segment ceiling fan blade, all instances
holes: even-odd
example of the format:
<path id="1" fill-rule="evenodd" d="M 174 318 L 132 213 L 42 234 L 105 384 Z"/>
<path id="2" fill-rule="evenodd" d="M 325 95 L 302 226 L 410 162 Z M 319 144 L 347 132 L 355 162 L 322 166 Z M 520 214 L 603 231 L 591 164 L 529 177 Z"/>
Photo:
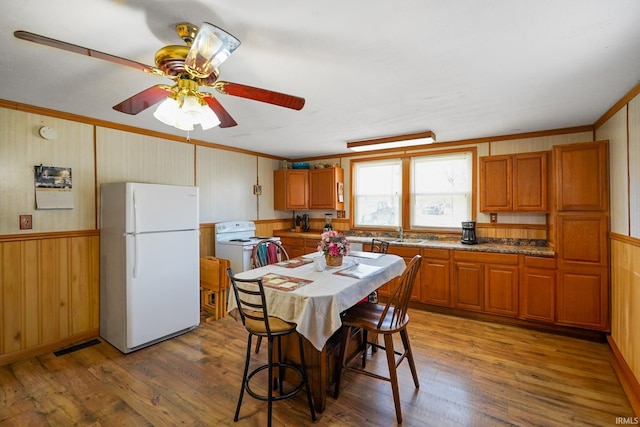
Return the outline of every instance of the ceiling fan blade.
<path id="1" fill-rule="evenodd" d="M 220 93 L 250 99 L 275 105 L 296 110 L 301 110 L 305 103 L 305 99 L 299 97 L 277 92 L 235 83 L 221 81 L 216 83 L 212 86 Z"/>
<path id="2" fill-rule="evenodd" d="M 171 87 L 164 85 L 156 85 L 140 92 L 114 106 L 113 109 L 127 114 L 134 115 L 148 108 L 162 100 L 167 98 L 168 95 L 171 94 Z"/>
<path id="3" fill-rule="evenodd" d="M 237 124 L 235 121 L 218 101 L 212 95 L 207 93 L 203 93 L 203 98 L 218 117 L 221 123 L 220 123 L 219 127 L 223 128 L 236 126 Z"/>
<path id="4" fill-rule="evenodd" d="M 52 47 L 87 56 L 93 57 L 114 63 L 134 68 L 143 71 L 156 74 L 165 75 L 162 71 L 154 67 L 141 63 L 116 56 L 58 40 L 25 31 L 14 31 L 14 37 L 24 40 Z"/>

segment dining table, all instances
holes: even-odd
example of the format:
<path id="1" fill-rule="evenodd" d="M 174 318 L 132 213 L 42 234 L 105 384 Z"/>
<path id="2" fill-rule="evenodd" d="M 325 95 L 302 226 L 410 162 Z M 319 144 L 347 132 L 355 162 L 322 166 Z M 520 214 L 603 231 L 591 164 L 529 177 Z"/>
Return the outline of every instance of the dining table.
<path id="1" fill-rule="evenodd" d="M 235 277 L 242 279 L 262 279 L 265 295 L 268 314 L 296 325 L 296 330 L 302 337 L 310 387 L 317 412 L 324 411 L 329 387 L 333 379 L 332 372 L 337 354 L 337 346 L 331 344 L 340 340 L 334 338 L 341 327 L 341 313 L 362 301 L 375 290 L 400 276 L 406 267 L 404 259 L 398 255 L 353 251 L 344 258 L 341 266 L 334 267 L 326 266 L 323 253 L 316 252 L 236 274 Z M 283 340 L 283 357 L 291 362 L 300 363 L 297 339 Z M 237 304 L 234 293 L 230 291 L 227 309 L 230 315 L 237 318 Z"/>

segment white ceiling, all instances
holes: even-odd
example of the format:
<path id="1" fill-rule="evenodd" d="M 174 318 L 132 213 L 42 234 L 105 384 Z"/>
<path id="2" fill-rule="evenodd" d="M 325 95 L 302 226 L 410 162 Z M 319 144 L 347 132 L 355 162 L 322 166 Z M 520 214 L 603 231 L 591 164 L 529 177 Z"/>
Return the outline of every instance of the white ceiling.
<path id="1" fill-rule="evenodd" d="M 153 118 L 154 106 L 133 117 L 112 110 L 112 106 L 148 87 L 172 81 L 115 64 L 13 38 L 14 30 L 24 30 L 151 65 L 157 49 L 167 44 L 182 44 L 174 29 L 176 22 L 211 22 L 240 38 L 242 44 L 221 67 L 220 79 L 305 97 L 306 105 L 300 112 L 227 95 L 215 95 L 239 126 L 192 131 L 191 138 L 292 159 L 346 153 L 346 141 L 433 130 L 441 142 L 594 124 L 598 118 L 640 81 L 640 0 L 405 0 L 401 2 L 366 0 L 304 2 L 297 0 L 202 0 L 3 0 L 0 18 L 0 45 L 3 53 L 0 62 L 0 99 L 8 100 L 186 137 L 186 133 L 162 124 Z"/>

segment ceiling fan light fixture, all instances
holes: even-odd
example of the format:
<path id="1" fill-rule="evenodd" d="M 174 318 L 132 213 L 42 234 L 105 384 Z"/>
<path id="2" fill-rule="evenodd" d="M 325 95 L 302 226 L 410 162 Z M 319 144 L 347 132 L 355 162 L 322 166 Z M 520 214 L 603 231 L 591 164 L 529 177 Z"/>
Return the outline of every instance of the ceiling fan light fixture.
<path id="1" fill-rule="evenodd" d="M 180 106 L 178 102 L 173 96 L 168 96 L 165 100 L 161 102 L 156 110 L 153 114 L 155 118 L 164 123 L 170 126 L 174 126 L 175 120 L 179 113 Z"/>
<path id="2" fill-rule="evenodd" d="M 168 125 L 184 131 L 190 131 L 194 129 L 194 126 L 199 124 L 204 131 L 219 125 L 220 121 L 216 114 L 196 95 L 192 94 L 185 95 L 176 95 L 181 98 L 176 99 L 176 96 L 168 96 L 158 107 L 154 113 L 154 117 L 160 121 Z"/>
<path id="3" fill-rule="evenodd" d="M 347 148 L 357 152 L 364 151 L 388 149 L 408 147 L 420 145 L 431 144 L 435 142 L 435 132 L 430 131 L 421 132 L 374 139 L 354 141 L 347 141 Z"/>
<path id="4" fill-rule="evenodd" d="M 209 23 L 205 22 L 200 28 L 190 48 L 184 63 L 185 69 L 191 74 L 200 78 L 206 78 L 226 60 L 240 44 L 240 41 L 232 35 L 221 29 Z"/>
<path id="5" fill-rule="evenodd" d="M 200 123 L 203 130 L 206 130 L 220 125 L 221 122 L 217 115 L 207 106 L 201 106 Z"/>

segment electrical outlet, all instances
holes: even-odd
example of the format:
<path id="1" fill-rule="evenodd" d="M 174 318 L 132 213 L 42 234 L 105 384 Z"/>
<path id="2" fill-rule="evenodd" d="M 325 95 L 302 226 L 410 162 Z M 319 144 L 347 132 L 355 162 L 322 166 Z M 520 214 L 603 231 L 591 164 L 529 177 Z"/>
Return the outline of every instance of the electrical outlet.
<path id="1" fill-rule="evenodd" d="M 490 222 L 493 223 L 497 223 L 497 213 L 490 213 Z"/>
<path id="2" fill-rule="evenodd" d="M 20 229 L 32 229 L 32 215 L 20 215 L 19 217 Z"/>
<path id="3" fill-rule="evenodd" d="M 260 185 L 254 185 L 253 188 L 253 194 L 256 195 L 261 195 L 262 193 L 262 186 Z"/>

